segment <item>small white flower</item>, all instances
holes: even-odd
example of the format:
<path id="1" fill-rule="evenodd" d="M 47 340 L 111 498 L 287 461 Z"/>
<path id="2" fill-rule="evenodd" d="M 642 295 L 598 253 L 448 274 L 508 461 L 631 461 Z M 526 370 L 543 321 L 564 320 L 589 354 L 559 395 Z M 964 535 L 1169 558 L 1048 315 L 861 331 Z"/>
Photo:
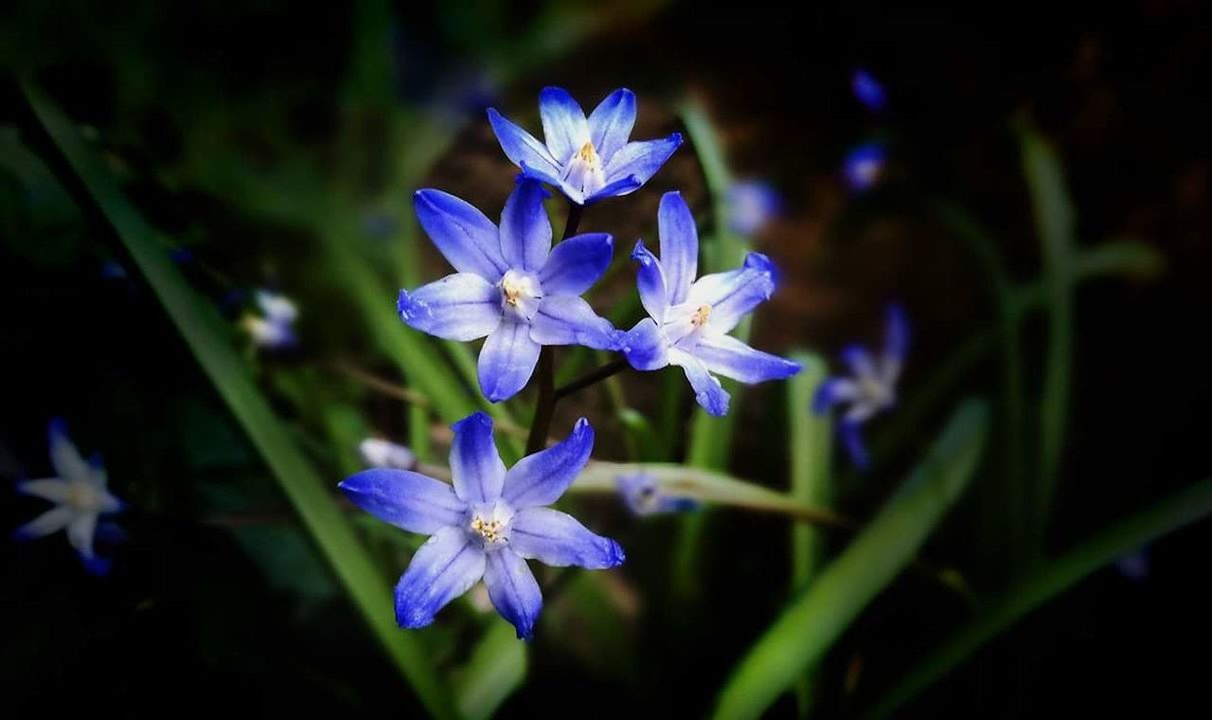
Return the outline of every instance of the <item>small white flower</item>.
<path id="1" fill-rule="evenodd" d="M 377 438 L 367 438 L 360 443 L 359 452 L 364 463 L 371 467 L 388 468 L 411 470 L 415 468 L 417 460 L 415 454 L 407 447 Z"/>
<path id="2" fill-rule="evenodd" d="M 256 292 L 256 302 L 262 314 L 260 316 L 247 312 L 241 320 L 241 325 L 258 347 L 270 349 L 292 348 L 297 342 L 293 327 L 298 315 L 297 306 L 288 297 L 262 290 Z"/>

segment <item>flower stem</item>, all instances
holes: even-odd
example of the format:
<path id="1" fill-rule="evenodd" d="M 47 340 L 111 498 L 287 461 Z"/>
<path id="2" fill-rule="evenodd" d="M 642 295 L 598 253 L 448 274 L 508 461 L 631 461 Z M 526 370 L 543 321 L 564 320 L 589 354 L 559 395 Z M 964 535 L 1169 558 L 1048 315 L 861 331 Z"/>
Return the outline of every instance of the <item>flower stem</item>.
<path id="1" fill-rule="evenodd" d="M 628 368 L 627 362 L 621 357 L 611 361 L 555 390 L 555 395 L 558 400 L 604 380 Z"/>

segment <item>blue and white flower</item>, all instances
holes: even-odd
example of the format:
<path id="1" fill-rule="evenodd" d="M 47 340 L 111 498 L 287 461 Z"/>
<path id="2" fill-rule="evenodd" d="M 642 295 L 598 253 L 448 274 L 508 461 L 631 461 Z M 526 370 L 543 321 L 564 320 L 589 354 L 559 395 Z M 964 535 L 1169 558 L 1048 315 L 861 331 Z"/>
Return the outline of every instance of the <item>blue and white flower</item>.
<path id="1" fill-rule="evenodd" d="M 605 98 L 587 118 L 581 107 L 565 89 L 548 87 L 541 91 L 539 101 L 545 144 L 492 108 L 487 109 L 489 120 L 504 152 L 512 162 L 520 167 L 523 175 L 557 187 L 575 204 L 586 205 L 602 199 L 631 193 L 647 182 L 682 143 L 682 135 L 675 133 L 663 139 L 634 142 L 629 141 L 636 115 L 636 97 L 629 89 L 618 89 Z"/>
<path id="2" fill-rule="evenodd" d="M 417 464 L 416 455 L 407 447 L 379 438 L 365 438 L 359 445 L 359 453 L 364 463 L 370 467 L 393 468 L 408 470 L 414 469 Z"/>
<path id="3" fill-rule="evenodd" d="M 298 309 L 294 302 L 285 296 L 264 290 L 258 290 L 255 295 L 256 303 L 262 315 L 246 314 L 241 321 L 242 326 L 252 339 L 256 346 L 268 349 L 283 349 L 293 347 L 298 343 L 294 330 L 294 324 L 298 317 Z"/>
<path id="4" fill-rule="evenodd" d="M 98 457 L 86 462 L 68 437 L 63 420 L 55 419 L 50 423 L 48 432 L 50 460 L 57 476 L 18 483 L 16 488 L 20 493 L 40 498 L 54 503 L 54 507 L 15 531 L 17 539 L 33 539 L 65 530 L 69 542 L 92 573 L 103 574 L 109 569 L 109 561 L 95 554 L 94 541 L 99 517 L 104 514 L 115 513 L 122 509 L 122 502 L 107 490 L 107 473 Z"/>
<path id="5" fill-rule="evenodd" d="M 616 481 L 620 493 L 629 510 L 634 514 L 641 516 L 666 513 L 684 512 L 698 508 L 701 504 L 693 498 L 671 494 L 665 490 L 653 475 L 645 472 L 639 472 L 619 476 Z"/>
<path id="6" fill-rule="evenodd" d="M 531 638 L 543 603 L 540 588 L 525 560 L 534 558 L 550 566 L 577 566 L 593 569 L 613 568 L 623 563 L 625 556 L 617 542 L 594 534 L 568 514 L 546 507 L 559 499 L 590 458 L 595 432 L 585 419 L 579 419 L 569 437 L 557 445 L 526 457 L 507 471 L 494 443 L 492 419 L 479 411 L 455 424 L 450 459 L 453 486 L 419 473 L 394 469 L 372 469 L 353 475 L 339 485 L 352 502 L 380 519 L 408 531 L 432 535 L 414 556 L 395 588 L 395 611 L 399 626 L 416 629 L 431 624 L 440 609 L 483 579 L 494 607 L 515 627 L 519 638 Z"/>
<path id="7" fill-rule="evenodd" d="M 580 297 L 605 271 L 613 256 L 612 237 L 603 233 L 580 234 L 552 246 L 552 227 L 542 202 L 548 194 L 538 182 L 521 178 L 505 204 L 499 228 L 473 206 L 450 194 L 427 188 L 415 194 L 415 206 L 422 227 L 457 272 L 413 291 L 400 290 L 397 308 L 401 318 L 410 327 L 444 339 L 468 341 L 487 336 L 478 359 L 478 374 L 481 390 L 492 403 L 506 400 L 524 388 L 534 371 L 541 346 L 577 344 L 600 350 L 616 350 L 619 333 Z"/>
<path id="8" fill-rule="evenodd" d="M 897 401 L 897 387 L 908 346 L 908 325 L 903 309 L 894 303 L 887 308 L 884 346 L 880 354 L 874 355 L 863 345 L 850 345 L 843 350 L 842 357 L 852 374 L 849 378 L 837 377 L 829 379 L 818 388 L 813 401 L 813 411 L 819 414 L 827 412 L 835 405 L 849 405 L 840 420 L 838 428 L 844 444 L 856 465 L 863 469 L 869 465 L 869 457 L 860 435 L 860 426 L 873 417 L 892 408 Z"/>
<path id="9" fill-rule="evenodd" d="M 853 94 L 859 102 L 870 110 L 876 112 L 884 110 L 887 100 L 884 88 L 870 72 L 862 68 L 858 68 L 853 71 L 851 85 Z"/>
<path id="10" fill-rule="evenodd" d="M 622 340 L 622 349 L 631 367 L 647 372 L 675 364 L 683 369 L 696 395 L 696 401 L 712 415 L 726 415 L 730 396 L 713 373 L 748 384 L 789 377 L 800 371 L 800 364 L 754 349 L 728 334 L 760 303 L 770 298 L 775 286 L 774 268 L 769 258 L 759 253 L 749 253 L 740 269 L 707 275 L 696 280 L 699 244 L 696 228 L 690 210 L 677 191 L 664 194 L 657 214 L 661 256 L 659 260 L 638 241 L 631 258 L 639 263 L 638 284 L 641 301 L 649 317 L 637 324 Z"/>
<path id="11" fill-rule="evenodd" d="M 844 161 L 843 172 L 846 183 L 853 192 L 862 192 L 874 186 L 883 176 L 886 158 L 885 146 L 879 141 L 870 141 L 856 147 L 847 154 Z"/>
<path id="12" fill-rule="evenodd" d="M 757 180 L 747 180 L 734 183 L 728 189 L 725 196 L 729 225 L 734 232 L 744 236 L 751 236 L 757 233 L 780 212 L 782 201 L 776 190 L 768 183 Z"/>

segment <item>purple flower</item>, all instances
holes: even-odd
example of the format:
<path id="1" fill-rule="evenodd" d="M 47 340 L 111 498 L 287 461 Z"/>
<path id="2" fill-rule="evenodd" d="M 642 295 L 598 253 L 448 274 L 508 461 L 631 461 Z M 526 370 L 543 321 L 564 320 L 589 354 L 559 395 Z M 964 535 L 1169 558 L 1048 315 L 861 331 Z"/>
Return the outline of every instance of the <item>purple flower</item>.
<path id="1" fill-rule="evenodd" d="M 848 153 L 844 161 L 843 173 L 848 186 L 855 192 L 861 192 L 867 190 L 880 180 L 884 170 L 886 154 L 883 144 L 877 141 L 871 141 L 858 146 Z"/>
<path id="2" fill-rule="evenodd" d="M 772 295 L 775 285 L 773 264 L 764 254 L 749 253 L 741 269 L 708 275 L 697 279 L 698 245 L 697 229 L 689 209 L 677 191 L 663 195 L 657 219 L 662 258 L 657 258 L 638 240 L 631 258 L 639 263 L 638 284 L 642 303 L 650 317 L 637 324 L 622 340 L 622 349 L 630 365 L 637 370 L 656 370 L 673 364 L 682 367 L 696 395 L 696 401 L 712 415 L 722 416 L 728 412 L 729 396 L 712 372 L 749 384 L 792 376 L 802 368 L 798 363 L 756 350 L 728 334 L 748 313 Z"/>
<path id="3" fill-rule="evenodd" d="M 692 498 L 671 494 L 665 491 L 652 475 L 644 472 L 621 475 L 615 480 L 620 493 L 629 510 L 638 516 L 689 511 L 698 508 L 700 503 Z"/>
<path id="4" fill-rule="evenodd" d="M 733 231 L 744 236 L 751 236 L 758 232 L 779 213 L 782 203 L 777 191 L 767 182 L 755 180 L 737 182 L 730 186 L 725 195 L 729 224 Z"/>
<path id="5" fill-rule="evenodd" d="M 339 485 L 352 502 L 371 514 L 404 530 L 432 535 L 414 556 L 395 588 L 395 611 L 399 626 L 416 629 L 431 624 L 440 609 L 483 579 L 494 607 L 515 627 L 519 638 L 531 639 L 542 604 L 541 591 L 525 560 L 534 558 L 552 566 L 577 566 L 593 569 L 615 568 L 626 559 L 617 542 L 594 534 L 568 514 L 546 507 L 559 499 L 590 458 L 594 439 L 593 429 L 585 419 L 578 420 L 570 436 L 560 444 L 526 457 L 507 471 L 493 441 L 491 417 L 479 411 L 455 424 L 450 460 L 454 487 L 419 473 L 395 469 L 372 469 L 355 474 Z"/>
<path id="6" fill-rule="evenodd" d="M 870 110 L 877 112 L 883 110 L 886 104 L 886 93 L 882 86 L 871 73 L 864 69 L 858 68 L 853 72 L 851 85 L 854 96 L 862 104 Z"/>
<path id="7" fill-rule="evenodd" d="M 557 187 L 575 204 L 585 205 L 605 198 L 630 194 L 648 181 L 682 143 L 682 135 L 675 133 L 663 139 L 637 142 L 628 142 L 636 116 L 636 98 L 630 90 L 618 89 L 605 98 L 587 118 L 579 104 L 563 88 L 547 87 L 541 91 L 539 101 L 545 145 L 491 107 L 487 111 L 490 122 L 503 150 L 510 160 L 520 167 L 523 175 Z"/>

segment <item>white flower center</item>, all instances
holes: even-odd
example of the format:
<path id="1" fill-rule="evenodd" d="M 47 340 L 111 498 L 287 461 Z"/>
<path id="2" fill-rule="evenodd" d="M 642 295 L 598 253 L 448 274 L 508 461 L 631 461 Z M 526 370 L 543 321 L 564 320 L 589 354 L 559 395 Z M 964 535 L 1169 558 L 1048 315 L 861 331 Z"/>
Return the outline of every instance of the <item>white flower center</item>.
<path id="1" fill-rule="evenodd" d="M 605 176 L 601 160 L 592 143 L 587 141 L 566 163 L 564 179 L 572 186 L 582 191 L 585 195 L 589 195 L 601 189 L 605 184 Z"/>
<path id="2" fill-rule="evenodd" d="M 499 283 L 502 295 L 502 306 L 507 314 L 511 314 L 517 319 L 529 322 L 535 315 L 543 295 L 542 289 L 536 277 L 528 273 L 511 269 L 506 272 Z"/>
<path id="3" fill-rule="evenodd" d="M 84 513 L 98 512 L 104 503 L 104 499 L 101 492 L 96 488 L 86 483 L 78 482 L 72 482 L 69 486 L 64 503 L 79 512 Z"/>
<path id="4" fill-rule="evenodd" d="M 469 514 L 468 532 L 472 539 L 479 542 L 485 550 L 494 550 L 505 546 L 509 543 L 510 525 L 514 512 L 511 506 L 503 501 L 499 500 L 494 503 L 477 505 L 472 507 Z"/>

